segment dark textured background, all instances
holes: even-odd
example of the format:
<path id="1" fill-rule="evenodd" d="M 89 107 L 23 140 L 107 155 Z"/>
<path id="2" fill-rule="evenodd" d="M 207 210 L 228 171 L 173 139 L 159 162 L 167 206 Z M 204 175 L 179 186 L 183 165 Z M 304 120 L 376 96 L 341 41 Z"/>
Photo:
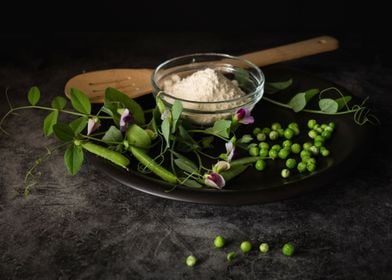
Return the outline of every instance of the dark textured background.
<path id="1" fill-rule="evenodd" d="M 31 182 L 37 182 L 27 200 L 22 197 L 24 175 L 36 158 L 45 153 L 45 145 L 56 143 L 55 139 L 45 139 L 42 134 L 43 112 L 23 111 L 5 121 L 4 128 L 11 132 L 11 136 L 0 135 L 0 279 L 268 279 L 391 279 L 392 228 L 392 165 L 390 161 L 390 144 L 392 71 L 387 48 L 373 32 L 331 32 L 340 39 L 342 48 L 338 51 L 286 63 L 342 85 L 360 97 L 370 96 L 371 103 L 382 122 L 381 133 L 373 135 L 377 142 L 352 174 L 338 180 L 323 190 L 285 201 L 262 205 L 231 207 L 199 205 L 165 200 L 132 190 L 102 175 L 91 165 L 85 165 L 75 178 L 67 175 L 61 154 L 56 154 L 40 166 Z M 9 97 L 15 105 L 25 103 L 25 96 L 29 86 L 38 85 L 41 89 L 44 104 L 56 95 L 62 95 L 65 82 L 71 77 L 85 70 L 127 67 L 154 67 L 163 60 L 182 54 L 212 51 L 229 53 L 234 55 L 317 36 L 319 32 L 308 32 L 196 34 L 118 33 L 107 34 L 93 33 L 55 33 L 7 34 L 2 36 L 6 44 L 1 44 L 0 65 L 0 115 L 8 111 L 3 91 L 9 86 Z M 249 239 L 256 243 L 264 241 L 270 243 L 271 251 L 262 257 L 255 251 L 230 263 L 226 261 L 224 252 L 237 249 L 239 241 Z M 222 251 L 213 250 L 211 241 L 216 234 L 224 235 L 231 243 Z M 295 257 L 288 258 L 281 255 L 279 246 L 289 241 L 297 246 Z M 199 258 L 200 264 L 192 269 L 184 266 L 184 260 L 191 252 Z"/>

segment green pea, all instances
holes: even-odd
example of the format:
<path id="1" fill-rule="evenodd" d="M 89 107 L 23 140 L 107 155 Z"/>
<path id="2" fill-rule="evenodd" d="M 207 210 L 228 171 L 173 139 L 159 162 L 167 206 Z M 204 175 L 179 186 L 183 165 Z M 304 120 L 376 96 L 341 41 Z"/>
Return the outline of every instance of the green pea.
<path id="1" fill-rule="evenodd" d="M 248 241 L 244 241 L 240 244 L 240 248 L 242 252 L 247 253 L 250 251 L 251 251 L 252 247 L 252 244 Z"/>
<path id="2" fill-rule="evenodd" d="M 260 171 L 264 170 L 266 166 L 266 162 L 262 159 L 260 159 L 256 161 L 255 165 L 255 169 L 259 171 Z"/>
<path id="3" fill-rule="evenodd" d="M 297 163 L 295 159 L 294 158 L 290 158 L 286 160 L 286 167 L 290 169 L 292 169 L 296 167 Z"/>
<path id="4" fill-rule="evenodd" d="M 292 256 L 294 254 L 295 248 L 291 243 L 287 243 L 282 247 L 282 251 L 283 255 L 288 256 Z"/>
<path id="5" fill-rule="evenodd" d="M 117 151 L 111 150 L 105 147 L 104 147 L 90 142 L 86 142 L 81 144 L 83 149 L 84 149 L 96 155 L 108 160 L 121 167 L 126 169 L 127 167 L 130 163 L 129 159 Z"/>
<path id="6" fill-rule="evenodd" d="M 236 254 L 236 253 L 232 251 L 228 253 L 226 257 L 228 261 L 231 261 L 235 258 Z"/>
<path id="7" fill-rule="evenodd" d="M 303 149 L 300 153 L 300 155 L 301 159 L 305 157 L 310 157 L 311 155 L 310 151 L 304 150 Z"/>
<path id="8" fill-rule="evenodd" d="M 275 140 L 279 138 L 279 134 L 278 132 L 273 130 L 273 131 L 270 132 L 269 135 L 270 140 Z"/>
<path id="9" fill-rule="evenodd" d="M 259 152 L 259 156 L 262 157 L 267 157 L 269 153 L 269 150 L 264 148 L 261 148 Z"/>
<path id="10" fill-rule="evenodd" d="M 272 130 L 277 131 L 277 130 L 282 128 L 281 124 L 278 122 L 276 122 L 272 124 L 271 127 Z"/>
<path id="11" fill-rule="evenodd" d="M 311 163 L 316 165 L 316 159 L 311 157 L 309 158 L 307 158 L 305 162 L 307 163 L 305 164 L 310 164 Z"/>
<path id="12" fill-rule="evenodd" d="M 257 127 L 253 129 L 253 135 L 257 135 L 259 133 L 263 131 L 258 127 Z"/>
<path id="13" fill-rule="evenodd" d="M 260 252 L 263 253 L 267 253 L 269 250 L 269 245 L 266 243 L 261 243 L 259 247 Z"/>
<path id="14" fill-rule="evenodd" d="M 258 146 L 259 146 L 260 149 L 269 149 L 270 145 L 266 142 L 260 142 Z"/>
<path id="15" fill-rule="evenodd" d="M 324 130 L 324 132 L 327 132 L 332 133 L 334 130 L 335 129 L 329 126 L 327 126 Z"/>
<path id="16" fill-rule="evenodd" d="M 314 130 L 310 130 L 308 133 L 308 136 L 313 139 L 319 134 Z"/>
<path id="17" fill-rule="evenodd" d="M 279 135 L 279 137 L 283 137 L 284 135 L 284 131 L 286 131 L 282 128 L 278 129 L 277 131 Z"/>
<path id="18" fill-rule="evenodd" d="M 269 152 L 269 157 L 272 159 L 276 159 L 278 156 L 278 151 L 274 149 L 271 149 Z"/>
<path id="19" fill-rule="evenodd" d="M 314 147 L 315 145 L 318 149 L 319 148 L 323 146 L 323 142 L 317 141 L 314 142 Z"/>
<path id="20" fill-rule="evenodd" d="M 285 149 L 281 149 L 278 153 L 279 158 L 284 159 L 285 159 L 289 156 L 290 152 L 288 149 L 284 148 Z"/>
<path id="21" fill-rule="evenodd" d="M 215 248 L 219 248 L 218 249 L 223 247 L 225 244 L 225 240 L 222 236 L 218 235 L 219 236 L 216 236 L 214 240 L 214 244 Z"/>
<path id="22" fill-rule="evenodd" d="M 292 144 L 291 140 L 285 140 L 284 142 L 283 140 L 282 146 L 285 148 L 290 148 Z"/>
<path id="23" fill-rule="evenodd" d="M 303 145 L 303 149 L 307 151 L 309 150 L 312 145 L 313 144 L 309 142 L 305 142 Z"/>
<path id="24" fill-rule="evenodd" d="M 319 135 L 317 135 L 314 139 L 315 143 L 317 141 L 322 142 L 326 141 L 325 140 L 323 136 Z"/>
<path id="25" fill-rule="evenodd" d="M 321 127 L 320 125 L 319 127 L 312 129 L 314 130 L 319 134 L 320 134 L 324 131 Z"/>
<path id="26" fill-rule="evenodd" d="M 306 163 L 306 167 L 309 172 L 314 172 L 316 168 L 316 164 L 312 162 L 307 161 L 309 162 Z"/>
<path id="27" fill-rule="evenodd" d="M 288 128 L 284 130 L 284 137 L 287 139 L 291 139 L 293 138 L 295 133 L 294 132 L 292 129 Z"/>
<path id="28" fill-rule="evenodd" d="M 301 145 L 298 143 L 294 143 L 291 147 L 291 149 L 292 153 L 297 154 L 301 152 Z"/>
<path id="29" fill-rule="evenodd" d="M 325 130 L 321 133 L 321 136 L 326 140 L 330 138 L 331 136 L 331 131 Z"/>
<path id="30" fill-rule="evenodd" d="M 288 178 L 290 175 L 290 170 L 286 169 L 282 169 L 281 174 L 282 177 L 284 178 Z"/>
<path id="31" fill-rule="evenodd" d="M 321 155 L 324 157 L 325 157 L 329 156 L 330 152 L 327 148 L 323 147 L 321 147 L 320 150 Z"/>
<path id="32" fill-rule="evenodd" d="M 150 157 L 146 154 L 144 150 L 133 146 L 129 146 L 129 150 L 139 162 L 146 166 L 149 170 L 164 180 L 168 182 L 173 184 L 177 183 L 177 176 L 172 173 L 157 163 Z"/>
<path id="33" fill-rule="evenodd" d="M 278 144 L 276 144 L 272 146 L 271 149 L 274 150 L 278 151 L 281 150 L 282 147 Z"/>
<path id="34" fill-rule="evenodd" d="M 307 167 L 306 163 L 301 161 L 302 162 L 299 162 L 297 166 L 297 170 L 301 173 L 303 173 L 307 168 Z"/>
<path id="35" fill-rule="evenodd" d="M 186 265 L 190 267 L 192 267 L 197 263 L 197 259 L 192 255 L 191 255 L 187 257 L 186 261 Z"/>
<path id="36" fill-rule="evenodd" d="M 317 146 L 313 145 L 314 146 L 310 147 L 309 151 L 314 155 L 318 155 L 319 153 L 319 148 Z"/>
<path id="37" fill-rule="evenodd" d="M 259 154 L 259 148 L 256 146 L 252 146 L 249 150 L 249 154 L 252 156 L 258 156 Z"/>
<path id="38" fill-rule="evenodd" d="M 267 137 L 266 134 L 265 134 L 261 132 L 256 135 L 258 136 L 256 136 L 258 141 L 265 141 Z"/>
<path id="39" fill-rule="evenodd" d="M 312 119 L 308 120 L 308 121 L 307 125 L 309 129 L 313 129 L 313 127 L 317 124 L 316 120 Z"/>
<path id="40" fill-rule="evenodd" d="M 321 124 L 321 127 L 324 131 L 325 129 L 325 128 L 329 125 L 325 124 Z"/>
<path id="41" fill-rule="evenodd" d="M 267 136 L 271 131 L 272 130 L 268 127 L 264 127 L 261 132 L 266 134 Z"/>
<path id="42" fill-rule="evenodd" d="M 335 123 L 333 122 L 331 122 L 327 125 L 331 128 L 334 129 L 335 127 Z"/>

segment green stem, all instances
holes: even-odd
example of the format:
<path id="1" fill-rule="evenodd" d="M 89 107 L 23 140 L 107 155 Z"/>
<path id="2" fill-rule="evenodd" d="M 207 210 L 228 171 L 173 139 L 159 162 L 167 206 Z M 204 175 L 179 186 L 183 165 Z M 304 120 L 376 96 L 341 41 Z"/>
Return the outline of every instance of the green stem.
<path id="1" fill-rule="evenodd" d="M 85 135 L 81 134 L 82 137 L 87 139 L 96 141 L 101 142 L 107 144 L 113 144 L 115 145 L 122 144 L 122 142 L 110 141 L 105 141 L 101 139 L 90 136 Z"/>
<path id="2" fill-rule="evenodd" d="M 190 130 L 187 132 L 194 133 L 201 133 L 211 135 L 221 139 L 225 141 L 228 141 L 229 139 L 216 134 L 205 130 L 201 130 L 193 129 L 195 130 Z"/>
<path id="3" fill-rule="evenodd" d="M 317 114 L 328 115 L 340 115 L 354 113 L 358 110 L 352 110 L 354 109 L 339 112 L 333 113 L 329 113 L 317 110 L 305 109 L 304 109 L 300 112 L 305 112 Z M 278 106 L 283 107 L 288 109 L 292 109 L 291 106 L 285 103 L 282 103 L 275 100 L 271 99 L 267 97 L 263 97 L 263 101 L 264 100 Z"/>

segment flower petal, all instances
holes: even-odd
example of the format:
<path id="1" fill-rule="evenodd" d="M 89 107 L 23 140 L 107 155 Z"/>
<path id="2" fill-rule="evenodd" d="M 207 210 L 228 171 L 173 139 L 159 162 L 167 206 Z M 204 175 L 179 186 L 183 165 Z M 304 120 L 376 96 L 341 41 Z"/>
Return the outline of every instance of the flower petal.
<path id="1" fill-rule="evenodd" d="M 218 161 L 213 167 L 213 171 L 217 173 L 230 169 L 230 163 L 226 161 Z"/>
<path id="2" fill-rule="evenodd" d="M 129 111 L 128 109 L 124 109 L 121 115 L 120 120 L 120 129 L 123 133 L 126 129 L 127 124 L 132 122 L 132 116 Z"/>
<path id="3" fill-rule="evenodd" d="M 98 118 L 90 118 L 89 120 L 88 118 L 87 134 L 88 135 L 89 135 L 100 127 L 101 124 L 100 123 Z"/>
<path id="4" fill-rule="evenodd" d="M 254 117 L 252 116 L 248 116 L 244 117 L 242 120 L 238 121 L 243 124 L 250 124 L 254 123 Z"/>
<path id="5" fill-rule="evenodd" d="M 225 143 L 227 158 L 227 161 L 231 161 L 233 157 L 235 149 L 233 142 L 229 141 L 230 142 Z"/>
<path id="6" fill-rule="evenodd" d="M 213 187 L 218 189 L 222 189 L 225 185 L 225 181 L 223 177 L 220 174 L 213 172 L 209 174 L 206 174 L 204 177 L 204 183 L 208 186 Z"/>

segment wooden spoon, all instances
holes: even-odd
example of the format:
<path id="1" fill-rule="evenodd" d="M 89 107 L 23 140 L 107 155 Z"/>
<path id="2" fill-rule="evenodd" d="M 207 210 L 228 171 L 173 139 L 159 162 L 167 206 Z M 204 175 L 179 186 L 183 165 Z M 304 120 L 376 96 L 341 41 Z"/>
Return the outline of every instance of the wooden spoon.
<path id="1" fill-rule="evenodd" d="M 89 97 L 91 102 L 96 103 L 103 103 L 105 89 L 108 87 L 114 87 L 128 95 L 132 98 L 138 97 L 152 92 L 151 79 L 153 69 L 110 69 L 85 73 L 76 76 L 70 79 L 65 86 L 65 95 L 70 98 L 70 88 L 77 88 L 81 90 Z M 307 40 L 264 50 L 250 53 L 240 56 L 240 58 L 247 59 L 260 67 L 294 59 L 334 50 L 338 48 L 338 42 L 335 38 L 328 36 L 322 36 Z"/>

